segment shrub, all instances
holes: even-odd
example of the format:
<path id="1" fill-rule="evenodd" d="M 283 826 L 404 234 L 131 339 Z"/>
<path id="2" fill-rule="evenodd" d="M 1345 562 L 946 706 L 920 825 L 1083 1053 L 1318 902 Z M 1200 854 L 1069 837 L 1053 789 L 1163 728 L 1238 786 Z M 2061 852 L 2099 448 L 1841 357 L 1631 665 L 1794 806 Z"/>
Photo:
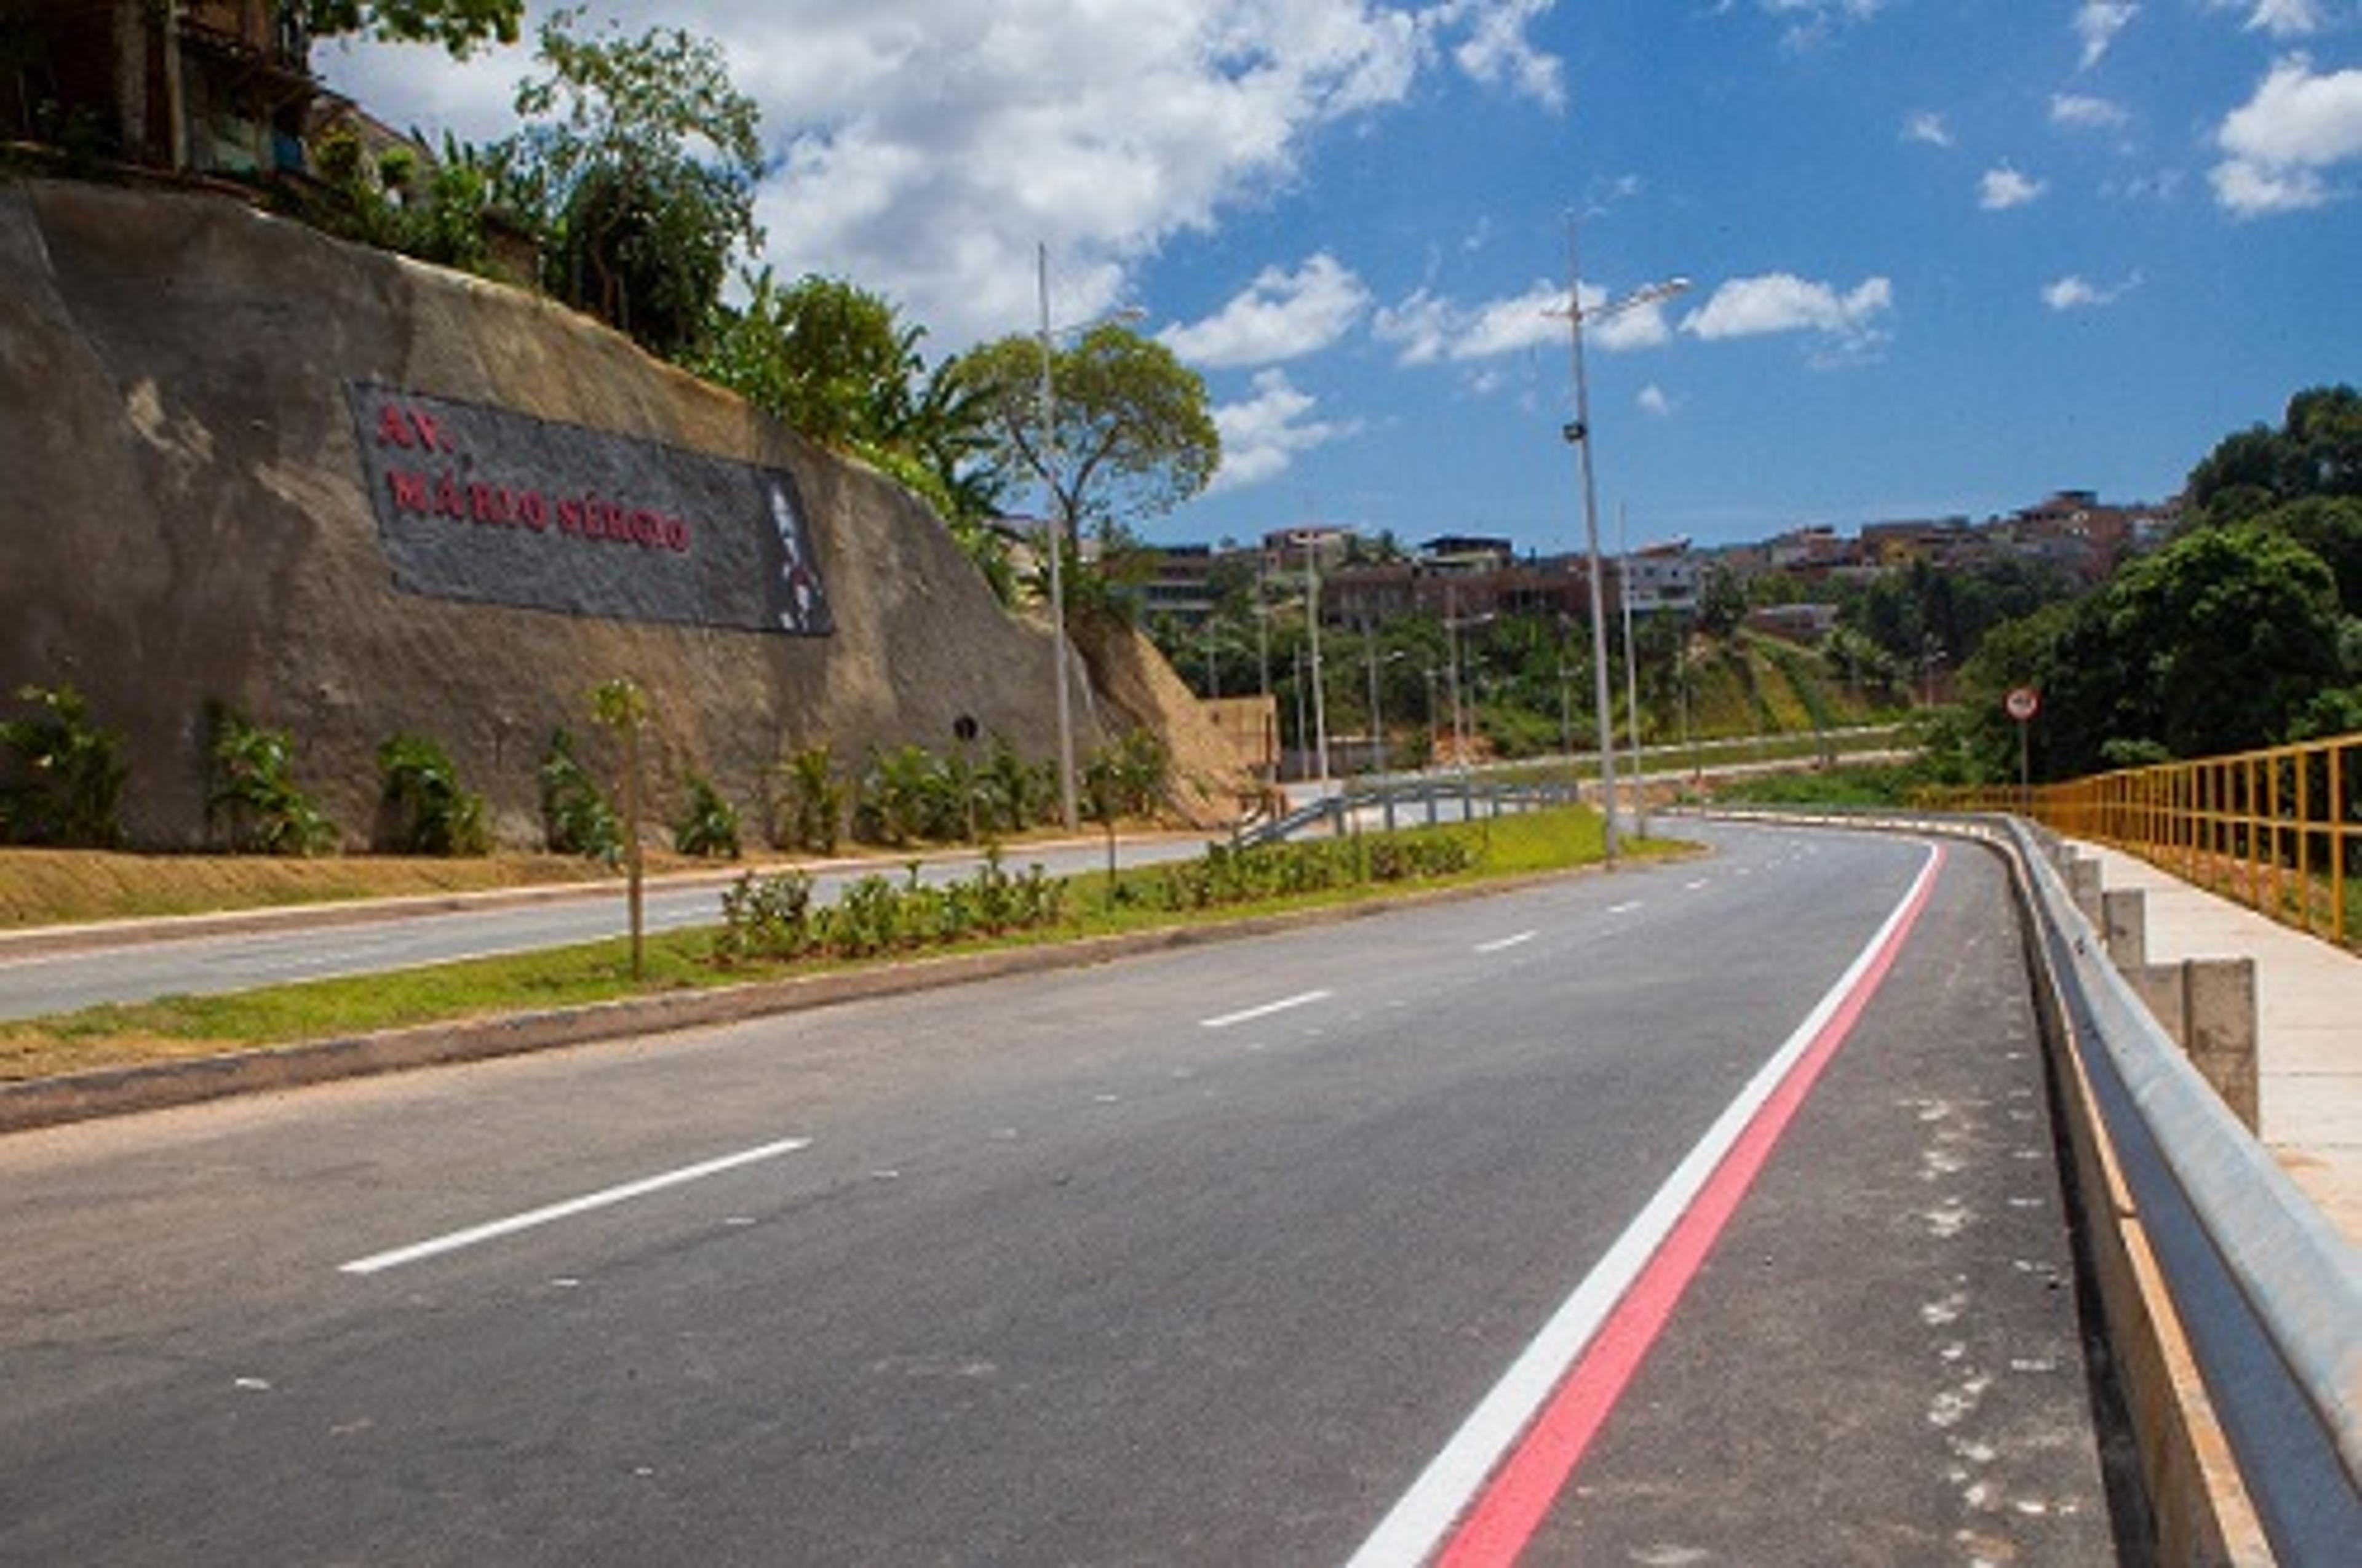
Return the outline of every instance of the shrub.
<path id="1" fill-rule="evenodd" d="M 776 847 L 827 855 L 837 850 L 849 790 L 837 774 L 830 747 L 824 742 L 794 752 L 774 771 L 786 789 L 770 825 L 770 838 Z"/>
<path id="2" fill-rule="evenodd" d="M 622 824 L 612 805 L 575 754 L 572 735 L 562 727 L 553 731 L 539 773 L 542 811 L 546 845 L 553 853 L 579 855 L 614 863 L 623 848 Z"/>
<path id="3" fill-rule="evenodd" d="M 1054 925 L 1064 916 L 1066 885 L 1035 867 L 1011 877 L 995 851 L 973 875 L 934 888 L 922 882 L 915 861 L 901 882 L 876 873 L 849 884 L 834 906 L 814 907 L 812 878 L 801 870 L 742 878 L 723 896 L 723 929 L 715 941 L 715 959 L 723 964 L 757 960 L 786 962 L 821 955 L 859 958 Z"/>
<path id="4" fill-rule="evenodd" d="M 309 856 L 326 853 L 337 845 L 338 829 L 293 781 L 292 770 L 292 740 L 289 732 L 254 725 L 231 711 L 217 708 L 213 714 L 212 781 L 207 799 L 208 823 L 220 820 L 224 843 L 234 852 Z"/>
<path id="5" fill-rule="evenodd" d="M 1170 780 L 1170 757 L 1165 746 L 1152 732 L 1137 728 L 1094 751 L 1084 762 L 1082 779 L 1088 815 L 1111 826 L 1120 819 L 1151 817 L 1163 803 Z"/>
<path id="6" fill-rule="evenodd" d="M 855 835 L 868 841 L 900 848 L 922 840 L 955 841 L 964 836 L 968 815 L 957 778 L 943 760 L 922 747 L 911 745 L 873 754 L 855 797 Z"/>
<path id="7" fill-rule="evenodd" d="M 1058 802 L 1054 763 L 1027 764 L 1004 739 L 996 736 L 990 756 L 977 783 L 987 830 L 1021 833 L 1046 820 Z"/>
<path id="8" fill-rule="evenodd" d="M 382 840 L 395 853 L 441 856 L 470 856 L 489 854 L 491 845 L 487 801 L 482 794 L 465 790 L 447 752 L 430 738 L 400 733 L 381 745 L 377 757 L 381 778 Z"/>
<path id="9" fill-rule="evenodd" d="M 28 685 L 17 691 L 18 699 L 40 705 L 33 716 L 0 721 L 0 842 L 67 847 L 111 847 L 121 841 L 117 813 L 128 769 L 121 756 L 121 736 L 89 724 L 84 697 L 70 684 L 52 690 Z"/>
<path id="10" fill-rule="evenodd" d="M 790 960 L 808 955 L 819 947 L 820 934 L 812 904 L 813 879 L 808 873 L 793 869 L 767 876 L 744 875 L 723 896 L 723 929 L 716 942 L 716 957 L 724 964 L 757 958 Z"/>
<path id="11" fill-rule="evenodd" d="M 709 778 L 693 772 L 687 778 L 688 799 L 673 824 L 676 848 L 682 854 L 706 857 L 737 859 L 742 854 L 739 815 L 736 808 L 724 799 Z"/>

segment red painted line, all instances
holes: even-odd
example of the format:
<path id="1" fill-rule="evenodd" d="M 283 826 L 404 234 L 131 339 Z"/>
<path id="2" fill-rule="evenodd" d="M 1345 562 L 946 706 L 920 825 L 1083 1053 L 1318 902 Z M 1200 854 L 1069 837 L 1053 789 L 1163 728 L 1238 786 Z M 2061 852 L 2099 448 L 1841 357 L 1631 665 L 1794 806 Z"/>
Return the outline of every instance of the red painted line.
<path id="1" fill-rule="evenodd" d="M 1824 1069 L 1834 1057 L 1891 968 L 1931 895 L 1944 856 L 1940 847 L 1901 918 L 1857 982 L 1743 1132 L 1461 1521 L 1436 1560 L 1440 1568 L 1480 1568 L 1514 1563 L 1534 1536 Z"/>

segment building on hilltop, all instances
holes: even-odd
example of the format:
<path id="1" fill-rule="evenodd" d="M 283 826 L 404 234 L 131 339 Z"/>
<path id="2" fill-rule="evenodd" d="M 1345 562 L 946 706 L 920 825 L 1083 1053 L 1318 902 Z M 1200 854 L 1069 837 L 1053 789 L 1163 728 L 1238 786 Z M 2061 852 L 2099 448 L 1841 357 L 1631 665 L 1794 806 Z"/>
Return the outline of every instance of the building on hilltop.
<path id="1" fill-rule="evenodd" d="M 2105 580 L 2128 557 L 2154 547 L 2169 534 L 2179 516 L 2179 503 L 2115 505 L 2102 502 L 2093 491 L 2060 491 L 2033 506 L 2022 509 L 2002 525 L 2019 554 L 2053 562 L 2089 583 Z"/>
<path id="2" fill-rule="evenodd" d="M 304 142 L 326 94 L 308 68 L 310 41 L 298 7 L 260 0 L 181 0 L 174 6 L 92 4 L 92 0 L 15 0 L 11 7 L 27 63 L 0 81 L 0 116 L 19 135 L 72 146 L 93 144 L 131 164 L 200 173 L 259 176 L 304 169 Z"/>
<path id="3" fill-rule="evenodd" d="M 1703 582 L 1703 563 L 1685 537 L 1642 547 L 1616 563 L 1614 579 L 1623 600 L 1637 616 L 1663 613 L 1694 613 L 1700 602 Z"/>
<path id="4" fill-rule="evenodd" d="M 1514 542 L 1506 538 L 1491 536 L 1444 535 L 1426 541 L 1420 547 L 1421 562 L 1433 571 L 1478 572 L 1506 569 L 1516 559 Z"/>

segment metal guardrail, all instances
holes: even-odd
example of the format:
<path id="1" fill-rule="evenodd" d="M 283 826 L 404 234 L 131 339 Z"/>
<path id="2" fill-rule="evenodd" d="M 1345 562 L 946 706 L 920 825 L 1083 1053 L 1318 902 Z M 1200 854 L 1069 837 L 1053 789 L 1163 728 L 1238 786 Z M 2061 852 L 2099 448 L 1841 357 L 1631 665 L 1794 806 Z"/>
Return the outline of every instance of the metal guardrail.
<path id="1" fill-rule="evenodd" d="M 1998 845 L 2013 861 L 2104 1123 L 2251 1499 L 2274 1551 L 2290 1564 L 2347 1564 L 2362 1537 L 2362 1255 L 2336 1231 L 2214 1094 L 2119 976 L 2034 832 L 2019 818 L 1764 810 L 1713 812 L 1716 816 L 1965 834 Z"/>
<path id="2" fill-rule="evenodd" d="M 2015 812 L 2070 836 L 2110 845 L 2144 858 L 2191 883 L 2343 946 L 2362 940 L 2362 914 L 2349 905 L 2362 885 L 2362 734 L 2235 755 L 2132 768 L 2024 790 L 2003 789 L 1931 792 L 1924 803 L 1943 809 Z"/>
<path id="3" fill-rule="evenodd" d="M 1341 793 L 1319 798 L 1270 821 L 1235 830 L 1232 847 L 1244 848 L 1286 840 L 1325 823 L 1332 834 L 1342 836 L 1363 812 L 1376 812 L 1383 830 L 1391 833 L 1404 826 L 1436 825 L 1448 821 L 1466 821 L 1571 803 L 1582 798 L 1579 785 L 1565 779 L 1514 779 L 1473 774 L 1437 774 L 1345 783 Z"/>

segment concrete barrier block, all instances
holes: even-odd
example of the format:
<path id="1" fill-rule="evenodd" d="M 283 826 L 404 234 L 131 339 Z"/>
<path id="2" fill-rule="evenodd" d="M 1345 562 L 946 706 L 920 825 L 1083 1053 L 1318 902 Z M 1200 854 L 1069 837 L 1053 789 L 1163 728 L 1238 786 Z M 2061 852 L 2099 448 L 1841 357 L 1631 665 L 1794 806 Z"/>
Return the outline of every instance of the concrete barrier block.
<path id="1" fill-rule="evenodd" d="M 2108 955 L 2120 972 L 2129 973 L 2147 965 L 2146 947 L 2145 893 L 2139 889 L 2104 890 L 2103 896 L 2103 931 Z"/>
<path id="2" fill-rule="evenodd" d="M 2185 965 L 2143 965 L 2122 970 L 2130 988 L 2174 1044 L 2187 1053 L 2188 1030 Z"/>
<path id="3" fill-rule="evenodd" d="M 2145 965 L 2123 971 L 2127 983 L 2167 1035 L 2180 1047 L 2228 1108 L 2251 1133 L 2259 1132 L 2260 1081 L 2255 963 L 2252 958 L 2190 960 L 2171 965 Z"/>
<path id="4" fill-rule="evenodd" d="M 2256 966 L 2253 958 L 2190 960 L 2186 966 L 2187 1049 L 2193 1063 L 2251 1133 L 2259 1130 L 2259 1067 Z"/>
<path id="5" fill-rule="evenodd" d="M 2070 861 L 2068 870 L 2068 882 L 2070 894 L 2077 908 L 2095 928 L 2103 928 L 2102 867 L 2097 858 L 2077 857 Z"/>

